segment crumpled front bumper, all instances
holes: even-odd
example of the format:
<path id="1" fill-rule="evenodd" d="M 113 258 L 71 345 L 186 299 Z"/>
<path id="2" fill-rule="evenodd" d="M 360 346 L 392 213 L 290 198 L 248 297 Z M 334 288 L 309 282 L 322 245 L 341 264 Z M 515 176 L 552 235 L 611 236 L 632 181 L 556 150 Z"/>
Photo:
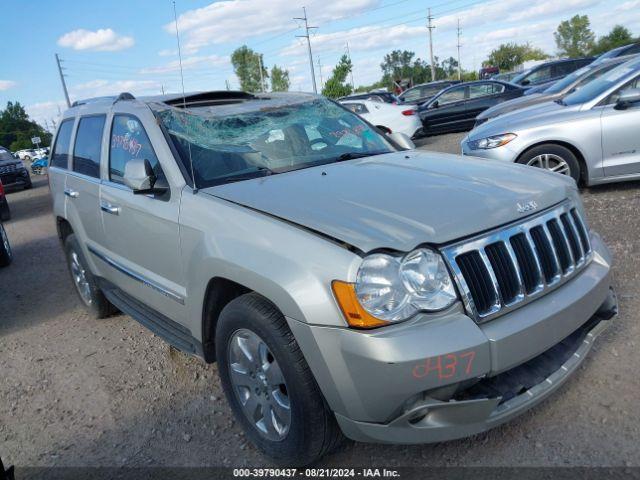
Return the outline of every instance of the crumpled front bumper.
<path id="1" fill-rule="evenodd" d="M 325 397 L 345 434 L 356 441 L 392 443 L 428 443 L 460 438 L 490 429 L 520 414 L 541 401 L 562 385 L 583 360 L 598 335 L 610 324 L 617 307 L 615 297 L 610 287 L 610 253 L 597 234 L 592 236 L 594 260 L 569 282 L 531 303 L 485 324 L 477 325 L 458 306 L 428 319 L 418 317 L 410 322 L 367 332 L 339 328 L 312 326 L 289 319 L 289 324 Z M 466 393 L 514 368 L 523 368 L 573 335 L 582 335 L 574 350 L 536 383 L 508 398 L 497 395 L 473 396 Z"/>

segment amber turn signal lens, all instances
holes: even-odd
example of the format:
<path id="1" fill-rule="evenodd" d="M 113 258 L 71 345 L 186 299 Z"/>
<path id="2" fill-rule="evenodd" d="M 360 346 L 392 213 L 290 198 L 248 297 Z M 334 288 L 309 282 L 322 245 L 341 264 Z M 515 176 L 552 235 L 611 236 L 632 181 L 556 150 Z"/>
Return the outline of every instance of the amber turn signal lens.
<path id="1" fill-rule="evenodd" d="M 381 320 L 369 314 L 359 303 L 357 297 L 354 284 L 335 280 L 332 283 L 332 289 L 335 297 L 341 309 L 346 320 L 351 327 L 360 328 L 373 328 L 388 325 L 387 321 Z"/>

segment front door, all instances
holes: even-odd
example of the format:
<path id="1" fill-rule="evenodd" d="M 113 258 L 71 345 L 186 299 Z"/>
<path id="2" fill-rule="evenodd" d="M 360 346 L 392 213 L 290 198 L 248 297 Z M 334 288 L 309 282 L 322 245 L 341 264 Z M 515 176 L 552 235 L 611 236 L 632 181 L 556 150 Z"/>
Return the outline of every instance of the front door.
<path id="1" fill-rule="evenodd" d="M 457 130 L 464 123 L 466 114 L 466 86 L 462 85 L 450 88 L 434 99 L 425 113 L 423 124 L 426 129 L 430 132 L 451 131 Z M 437 101 L 437 106 L 435 106 L 435 101 Z"/>
<path id="2" fill-rule="evenodd" d="M 114 114 L 110 135 L 108 163 L 108 178 L 102 185 L 100 204 L 107 248 L 102 254 L 110 267 L 108 279 L 121 289 L 141 302 L 175 321 L 184 321 L 185 285 L 179 251 L 179 220 L 180 190 L 171 190 L 161 195 L 134 194 L 124 183 L 125 164 L 133 158 L 148 159 L 157 177 L 164 178 L 162 168 L 141 121 L 137 117 L 127 114 Z"/>
<path id="3" fill-rule="evenodd" d="M 612 176 L 640 174 L 640 103 L 629 105 L 626 109 L 618 110 L 614 108 L 619 92 L 630 88 L 635 89 L 640 88 L 640 76 L 636 78 L 622 87 L 608 98 L 607 105 L 603 108 L 601 116 L 603 163 L 605 176 Z"/>

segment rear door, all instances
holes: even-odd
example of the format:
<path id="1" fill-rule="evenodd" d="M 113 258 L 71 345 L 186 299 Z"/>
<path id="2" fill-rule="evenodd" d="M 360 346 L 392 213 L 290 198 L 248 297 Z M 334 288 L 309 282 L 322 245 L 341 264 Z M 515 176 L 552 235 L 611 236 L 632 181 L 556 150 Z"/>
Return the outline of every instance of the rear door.
<path id="1" fill-rule="evenodd" d="M 54 215 L 66 218 L 65 194 L 66 178 L 68 173 L 71 148 L 71 142 L 75 119 L 75 117 L 63 120 L 59 127 L 50 157 L 48 172 L 48 177 L 53 206 Z"/>
<path id="2" fill-rule="evenodd" d="M 453 87 L 444 92 L 433 100 L 437 102 L 437 106 L 432 102 L 426 110 L 422 113 L 421 117 L 424 128 L 432 132 L 439 131 L 457 130 L 466 120 L 466 101 L 467 87 L 462 85 Z"/>
<path id="3" fill-rule="evenodd" d="M 485 83 L 472 84 L 468 86 L 468 97 L 466 113 L 466 118 L 472 123 L 474 122 L 476 117 L 483 111 L 500 102 L 505 89 L 505 85 L 494 82 L 483 82 Z"/>
<path id="4" fill-rule="evenodd" d="M 103 258 L 110 266 L 106 277 L 118 287 L 144 304 L 176 321 L 183 322 L 185 294 L 183 271 L 179 253 L 179 225 L 180 189 L 171 189 L 163 195 L 135 194 L 124 182 L 125 165 L 132 159 L 148 159 L 157 178 L 167 181 L 160 161 L 149 137 L 148 130 L 137 115 L 126 113 L 114 113 L 112 122 L 108 129 L 109 135 L 106 178 L 103 183 L 100 202 L 100 207 L 106 240 L 106 250 L 102 252 Z M 155 141 L 166 141 L 155 124 L 149 123 L 149 129 L 155 128 Z"/>
<path id="5" fill-rule="evenodd" d="M 640 174 L 640 103 L 634 104 L 623 110 L 615 110 L 615 103 L 620 92 L 627 89 L 640 89 L 640 75 L 613 93 L 605 102 L 606 104 L 602 110 L 601 119 L 604 174 L 610 176 Z"/>
<path id="6" fill-rule="evenodd" d="M 64 190 L 65 197 L 67 218 L 71 224 L 82 246 L 86 246 L 89 250 L 100 247 L 104 239 L 99 206 L 100 182 L 100 163 L 106 117 L 103 113 L 98 115 L 87 115 L 79 117 L 73 142 L 73 150 L 71 162 L 71 169 L 68 173 Z M 101 274 L 101 266 L 89 260 L 93 266 L 97 267 L 93 272 Z"/>

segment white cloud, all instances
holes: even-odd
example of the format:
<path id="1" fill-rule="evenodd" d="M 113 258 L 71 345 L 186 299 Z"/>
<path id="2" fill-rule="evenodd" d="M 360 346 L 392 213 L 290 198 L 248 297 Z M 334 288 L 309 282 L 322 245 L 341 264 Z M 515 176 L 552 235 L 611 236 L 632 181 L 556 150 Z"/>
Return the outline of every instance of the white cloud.
<path id="1" fill-rule="evenodd" d="M 101 79 L 97 79 L 84 83 L 75 85 L 70 88 L 70 96 L 77 98 L 87 98 L 99 96 L 116 95 L 124 92 L 128 92 L 135 95 L 154 94 L 160 94 L 162 86 L 159 82 L 152 80 L 120 80 L 114 81 Z"/>
<path id="2" fill-rule="evenodd" d="M 285 32 L 296 27 L 293 17 L 300 17 L 303 13 L 300 5 L 288 0 L 271 0 L 267 3 L 262 0 L 223 0 L 198 9 L 186 11 L 178 17 L 178 26 L 181 33 L 185 37 L 184 52 L 191 55 L 204 46 L 229 42 L 240 42 L 247 38 L 273 33 Z M 329 0 L 308 0 L 306 3 L 307 13 L 313 25 L 345 18 L 364 12 L 378 4 L 378 0 L 351 0 L 347 1 Z M 163 26 L 168 33 L 175 33 L 175 21 Z"/>
<path id="3" fill-rule="evenodd" d="M 57 101 L 51 101 L 41 102 L 25 106 L 25 109 L 30 118 L 44 127 L 48 126 L 50 131 L 53 131 L 55 122 L 56 124 L 61 113 L 67 108 L 66 102 L 59 100 Z"/>
<path id="4" fill-rule="evenodd" d="M 0 80 L 0 91 L 7 90 L 16 86 L 18 84 L 14 81 L 8 80 Z"/>
<path id="5" fill-rule="evenodd" d="M 175 49 L 162 49 L 164 50 L 160 50 L 158 53 L 159 56 L 172 56 L 177 55 L 177 50 Z"/>
<path id="6" fill-rule="evenodd" d="M 194 56 L 183 59 L 182 64 L 183 71 L 184 70 L 199 68 L 204 68 L 230 66 L 230 58 L 227 56 L 221 56 L 213 54 L 215 55 L 203 56 Z M 179 72 L 180 68 L 179 60 L 174 60 L 164 65 L 142 69 L 139 73 L 148 74 L 153 74 L 173 72 Z"/>
<path id="7" fill-rule="evenodd" d="M 99 29 L 95 31 L 80 29 L 69 32 L 65 34 L 58 39 L 58 45 L 76 50 L 105 51 L 117 51 L 129 48 L 135 44 L 133 37 L 119 35 L 110 28 L 105 29 Z"/>

